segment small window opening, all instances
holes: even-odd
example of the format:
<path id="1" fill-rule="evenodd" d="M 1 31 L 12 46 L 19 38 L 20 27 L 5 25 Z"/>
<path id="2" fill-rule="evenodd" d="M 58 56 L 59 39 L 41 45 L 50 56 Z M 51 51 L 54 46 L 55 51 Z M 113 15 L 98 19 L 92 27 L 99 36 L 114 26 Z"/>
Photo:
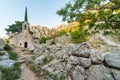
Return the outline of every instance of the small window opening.
<path id="1" fill-rule="evenodd" d="M 37 41 L 34 42 L 37 43 Z"/>

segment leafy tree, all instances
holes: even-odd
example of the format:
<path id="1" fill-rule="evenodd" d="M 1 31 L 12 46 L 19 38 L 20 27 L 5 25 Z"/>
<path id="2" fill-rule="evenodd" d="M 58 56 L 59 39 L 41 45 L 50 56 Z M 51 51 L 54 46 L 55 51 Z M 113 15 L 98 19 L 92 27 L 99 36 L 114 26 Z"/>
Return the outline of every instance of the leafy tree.
<path id="1" fill-rule="evenodd" d="M 83 28 L 79 28 L 79 30 L 74 31 L 70 33 L 70 34 L 72 38 L 73 42 L 77 43 L 81 43 L 87 41 L 88 39 L 89 34 L 87 30 L 83 30 Z"/>
<path id="2" fill-rule="evenodd" d="M 116 29 L 116 28 L 120 29 L 120 25 L 119 27 L 120 23 L 120 0 L 70 0 L 66 5 L 66 6 L 57 11 L 57 14 L 61 16 L 62 16 L 62 20 L 65 21 L 71 22 L 72 21 L 78 21 L 80 24 L 80 26 L 88 26 L 89 28 L 93 27 L 102 29 L 105 28 L 105 29 L 107 28 L 111 28 Z"/>
<path id="3" fill-rule="evenodd" d="M 7 31 L 7 34 L 15 33 L 16 32 L 20 32 L 22 29 L 22 22 L 18 21 L 15 21 L 15 23 L 11 25 L 9 25 L 7 26 L 9 27 L 4 30 Z"/>

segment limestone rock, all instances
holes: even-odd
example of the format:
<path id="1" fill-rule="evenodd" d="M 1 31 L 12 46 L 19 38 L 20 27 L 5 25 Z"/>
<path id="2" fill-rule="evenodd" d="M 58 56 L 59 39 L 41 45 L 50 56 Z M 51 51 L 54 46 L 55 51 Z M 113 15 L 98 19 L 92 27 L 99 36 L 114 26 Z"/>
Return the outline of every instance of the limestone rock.
<path id="1" fill-rule="evenodd" d="M 48 28 L 44 26 L 36 25 L 28 25 L 30 26 L 30 30 L 33 34 L 34 37 L 40 37 L 38 38 L 45 37 L 51 36 L 51 30 Z"/>
<path id="2" fill-rule="evenodd" d="M 76 66 L 72 64 L 68 61 L 67 65 L 66 66 L 66 70 L 73 72 L 75 67 Z"/>
<path id="3" fill-rule="evenodd" d="M 75 56 L 70 56 L 68 62 L 71 64 L 78 65 L 79 63 L 79 58 Z"/>
<path id="4" fill-rule="evenodd" d="M 66 50 L 62 50 L 55 53 L 55 58 L 60 59 L 64 60 L 62 61 L 67 61 L 67 60 L 69 57 L 69 55 L 68 55 Z"/>
<path id="5" fill-rule="evenodd" d="M 111 69 L 114 76 L 115 80 L 120 80 L 120 70 L 115 69 Z"/>
<path id="6" fill-rule="evenodd" d="M 80 67 L 81 66 L 76 66 L 76 67 L 73 73 L 73 80 L 84 80 L 85 78 L 85 72 L 84 68 Z"/>
<path id="7" fill-rule="evenodd" d="M 9 59 L 10 55 L 5 51 L 0 51 L 0 60 L 5 60 Z"/>
<path id="8" fill-rule="evenodd" d="M 91 60 L 93 64 L 101 64 L 103 62 L 104 58 L 102 55 L 103 54 L 98 51 L 94 51 L 94 53 L 92 50 L 92 53 L 90 55 Z"/>
<path id="9" fill-rule="evenodd" d="M 61 45 L 61 46 L 66 44 L 70 42 L 71 38 L 71 36 L 69 36 L 63 35 L 63 36 L 55 38 L 55 44 L 57 45 Z"/>
<path id="10" fill-rule="evenodd" d="M 29 63 L 30 61 L 30 63 L 35 61 L 36 57 L 37 56 L 32 55 L 26 58 L 26 62 Z"/>
<path id="11" fill-rule="evenodd" d="M 119 53 L 117 54 L 107 54 L 103 57 L 105 57 L 105 60 L 106 64 L 112 67 L 120 69 L 120 54 Z"/>
<path id="12" fill-rule="evenodd" d="M 15 64 L 15 61 L 13 60 L 4 60 L 0 61 L 0 66 L 5 68 L 9 68 L 14 66 L 13 65 Z"/>
<path id="13" fill-rule="evenodd" d="M 49 63 L 41 67 L 42 70 L 45 70 L 51 73 L 53 73 L 56 65 L 57 65 L 61 62 L 58 60 L 54 60 Z"/>
<path id="14" fill-rule="evenodd" d="M 89 68 L 91 65 L 91 59 L 89 58 L 85 58 L 81 57 L 80 56 L 79 61 L 82 67 L 87 68 Z"/>
<path id="15" fill-rule="evenodd" d="M 89 74 L 87 78 L 87 80 L 114 80 L 110 72 L 108 72 L 110 71 L 106 69 L 108 68 L 106 68 L 102 65 L 95 65 L 91 66 L 89 70 Z"/>
<path id="16" fill-rule="evenodd" d="M 46 40 L 46 44 L 49 45 L 51 45 L 54 41 L 54 39 L 49 39 L 51 40 Z"/>
<path id="17" fill-rule="evenodd" d="M 35 59 L 35 64 L 37 64 L 42 63 L 44 58 L 45 58 L 45 55 L 42 55 L 38 57 Z"/>
<path id="18" fill-rule="evenodd" d="M 74 44 L 66 44 L 65 49 L 69 55 L 72 55 L 76 48 L 76 45 Z"/>
<path id="19" fill-rule="evenodd" d="M 114 42 L 108 39 L 108 38 L 101 34 L 99 34 L 95 35 L 98 36 L 100 40 L 110 46 L 116 46 L 118 45 Z"/>
<path id="20" fill-rule="evenodd" d="M 0 50 L 3 50 L 5 46 L 5 44 L 4 40 L 0 38 Z"/>
<path id="21" fill-rule="evenodd" d="M 73 53 L 74 56 L 83 57 L 89 57 L 91 52 L 90 51 L 90 46 L 86 43 L 81 43 L 83 44 L 78 44 L 75 49 Z"/>

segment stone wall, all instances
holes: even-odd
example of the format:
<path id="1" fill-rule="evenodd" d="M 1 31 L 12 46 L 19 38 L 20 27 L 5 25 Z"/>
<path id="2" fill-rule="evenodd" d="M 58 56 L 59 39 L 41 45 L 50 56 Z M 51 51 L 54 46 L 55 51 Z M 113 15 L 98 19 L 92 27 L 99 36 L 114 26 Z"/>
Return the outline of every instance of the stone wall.
<path id="1" fill-rule="evenodd" d="M 54 80 L 55 77 L 58 80 L 120 80 L 120 50 L 117 51 L 119 52 L 112 53 L 108 51 L 104 52 L 98 51 L 100 50 L 93 49 L 89 43 L 82 43 L 80 44 L 68 44 L 64 47 L 57 45 L 48 45 L 46 44 L 36 45 L 36 47 L 33 52 L 33 55 L 27 59 L 28 63 L 34 63 L 34 67 L 36 70 L 40 70 L 39 73 L 40 74 L 47 75 L 48 77 L 44 80 Z M 43 74 L 46 72 L 52 75 L 50 76 L 47 74 Z M 43 63 L 47 60 L 48 58 L 48 62 L 47 63 Z M 52 57 L 52 60 L 50 60 L 49 61 L 50 57 Z M 120 46 L 115 47 L 118 48 L 120 47 Z"/>

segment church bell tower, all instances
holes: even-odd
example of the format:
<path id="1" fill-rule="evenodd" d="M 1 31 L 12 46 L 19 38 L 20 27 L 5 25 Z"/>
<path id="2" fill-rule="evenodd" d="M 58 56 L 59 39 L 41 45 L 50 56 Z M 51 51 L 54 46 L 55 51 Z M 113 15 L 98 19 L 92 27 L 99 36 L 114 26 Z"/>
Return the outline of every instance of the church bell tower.
<path id="1" fill-rule="evenodd" d="M 24 20 L 22 24 L 22 30 L 29 30 L 29 26 L 28 19 L 27 10 L 27 6 L 25 9 L 25 13 Z"/>

